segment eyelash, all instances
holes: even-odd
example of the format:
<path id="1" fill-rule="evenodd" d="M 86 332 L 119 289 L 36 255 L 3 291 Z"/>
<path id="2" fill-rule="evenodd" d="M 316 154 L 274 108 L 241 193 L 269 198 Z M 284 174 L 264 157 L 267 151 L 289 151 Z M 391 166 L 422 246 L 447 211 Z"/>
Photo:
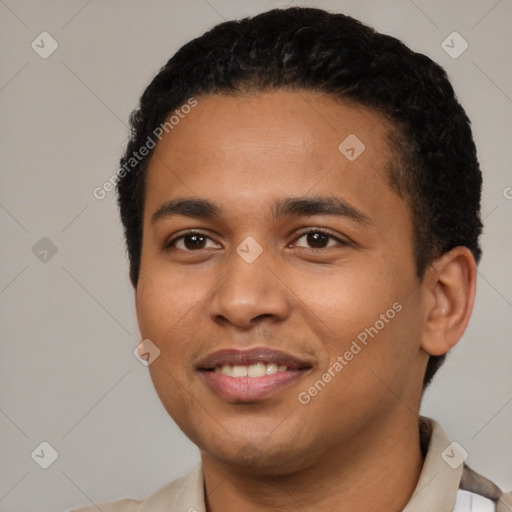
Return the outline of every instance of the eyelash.
<path id="1" fill-rule="evenodd" d="M 310 234 L 321 234 L 326 236 L 340 244 L 344 246 L 348 245 L 348 243 L 342 240 L 328 231 L 321 229 L 312 229 L 305 232 L 300 233 L 296 239 L 297 241 L 301 238 Z M 176 242 L 187 237 L 196 235 L 211 239 L 208 235 L 200 231 L 196 230 L 190 230 L 168 241 L 165 246 L 165 249 L 172 249 Z M 309 250 L 315 251 L 324 250 L 330 247 L 314 248 L 308 247 Z M 178 249 L 187 252 L 198 252 L 203 249 L 199 249 L 196 251 L 192 250 L 188 250 Z"/>

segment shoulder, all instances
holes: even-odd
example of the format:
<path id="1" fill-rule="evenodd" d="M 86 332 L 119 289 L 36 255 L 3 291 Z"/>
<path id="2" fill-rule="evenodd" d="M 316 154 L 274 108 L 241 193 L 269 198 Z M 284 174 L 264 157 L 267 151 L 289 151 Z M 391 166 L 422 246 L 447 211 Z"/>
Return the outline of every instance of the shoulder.
<path id="1" fill-rule="evenodd" d="M 97 512 L 99 508 L 103 512 L 135 512 L 140 502 L 132 499 L 123 499 L 121 500 L 108 502 L 104 502 L 83 507 L 73 510 L 69 512 Z"/>
<path id="2" fill-rule="evenodd" d="M 420 442 L 424 458 L 424 465 L 419 479 L 417 488 L 411 499 L 407 512 L 413 512 L 436 510 L 443 510 L 457 512 L 512 512 L 512 498 L 510 494 L 505 493 L 495 484 L 490 480 L 479 474 L 463 462 L 465 457 L 458 453 L 460 446 L 450 441 L 439 424 L 430 418 L 420 417 Z M 429 493 L 421 492 L 423 488 L 428 485 Z"/>
<path id="3" fill-rule="evenodd" d="M 491 481 L 478 473 L 468 466 L 464 464 L 463 471 L 454 512 L 489 512 L 510 512 L 512 509 L 512 494 L 502 492 L 500 488 Z"/>
<path id="4" fill-rule="evenodd" d="M 459 489 L 457 493 L 455 505 L 453 512 L 496 512 L 496 506 L 495 501 L 470 491 Z"/>
<path id="5" fill-rule="evenodd" d="M 128 498 L 110 502 L 96 503 L 70 511 L 71 512 L 96 512 L 100 510 L 103 512 L 164 512 L 181 509 L 185 512 L 188 510 L 195 510 L 199 512 L 204 509 L 204 499 L 202 491 L 202 473 L 201 466 L 199 465 L 188 474 L 165 485 L 143 500 L 137 500 Z"/>

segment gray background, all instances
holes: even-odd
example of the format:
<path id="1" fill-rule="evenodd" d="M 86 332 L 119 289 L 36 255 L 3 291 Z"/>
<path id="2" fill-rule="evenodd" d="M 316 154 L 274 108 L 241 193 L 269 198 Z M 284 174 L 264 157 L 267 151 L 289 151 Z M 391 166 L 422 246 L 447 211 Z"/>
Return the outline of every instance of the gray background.
<path id="1" fill-rule="evenodd" d="M 127 118 L 153 75 L 182 44 L 223 20 L 255 14 L 269 8 L 288 5 L 318 6 L 352 15 L 382 31 L 395 36 L 444 65 L 471 120 L 484 174 L 483 215 L 486 224 L 476 306 L 470 327 L 426 395 L 422 412 L 440 421 L 451 438 L 459 442 L 469 453 L 468 463 L 506 489 L 512 488 L 512 426 L 511 327 L 512 307 L 511 251 L 512 178 L 511 173 L 512 109 L 511 0 L 451 1 L 403 0 L 294 2 L 215 0 L 166 1 L 76 0 L 70 1 L 0 0 L 2 69 L 0 91 L 2 161 L 0 209 L 3 254 L 0 269 L 1 344 L 0 369 L 0 511 L 57 511 L 127 496 L 141 498 L 193 467 L 199 460 L 197 450 L 176 427 L 159 402 L 146 369 L 131 353 L 139 340 L 122 235 L 113 192 L 100 202 L 91 193 L 114 173 L 127 136 Z M 48 59 L 42 59 L 30 46 L 42 31 L 48 31 L 60 46 Z M 452 31 L 458 31 L 470 46 L 457 60 L 449 56 L 440 45 Z M 48 441 L 58 453 L 58 459 L 45 471 L 30 456 L 42 441 Z M 43 259 L 47 240 L 32 248 L 44 236 L 58 248 Z"/>

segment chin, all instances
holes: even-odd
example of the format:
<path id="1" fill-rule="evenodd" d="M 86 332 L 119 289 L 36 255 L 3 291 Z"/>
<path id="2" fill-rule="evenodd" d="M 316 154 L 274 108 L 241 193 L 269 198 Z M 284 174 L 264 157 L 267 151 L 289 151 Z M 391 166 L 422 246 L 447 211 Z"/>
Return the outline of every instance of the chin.
<path id="1" fill-rule="evenodd" d="M 304 449 L 299 449 L 297 444 L 289 444 L 278 446 L 277 445 L 271 446 L 263 442 L 259 443 L 255 443 L 251 441 L 237 443 L 239 448 L 232 451 L 233 442 L 229 445 L 211 447 L 207 449 L 201 449 L 202 456 L 210 457 L 221 463 L 231 467 L 238 472 L 245 472 L 253 475 L 262 476 L 279 476 L 292 474 L 301 470 L 308 466 L 308 460 Z M 231 446 L 228 452 L 226 449 L 227 446 Z"/>

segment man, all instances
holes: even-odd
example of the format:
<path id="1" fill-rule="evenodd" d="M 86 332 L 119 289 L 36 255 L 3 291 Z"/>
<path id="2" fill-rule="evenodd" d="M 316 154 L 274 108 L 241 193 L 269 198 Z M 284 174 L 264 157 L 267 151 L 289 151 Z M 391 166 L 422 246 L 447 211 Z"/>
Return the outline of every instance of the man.
<path id="1" fill-rule="evenodd" d="M 180 428 L 200 448 L 201 464 L 190 475 L 171 483 L 141 502 L 126 500 L 98 505 L 104 511 L 318 511 L 433 512 L 511 510 L 512 498 L 464 464 L 465 449 L 449 441 L 437 422 L 418 416 L 422 394 L 449 350 L 459 341 L 469 321 L 474 301 L 479 248 L 481 175 L 468 119 L 442 69 L 426 57 L 344 15 L 304 8 L 269 11 L 253 18 L 224 23 L 182 47 L 148 86 L 132 119 L 132 134 L 118 175 L 119 202 L 127 243 L 142 342 L 140 352 L 150 359 L 150 374 L 163 404 Z"/>

